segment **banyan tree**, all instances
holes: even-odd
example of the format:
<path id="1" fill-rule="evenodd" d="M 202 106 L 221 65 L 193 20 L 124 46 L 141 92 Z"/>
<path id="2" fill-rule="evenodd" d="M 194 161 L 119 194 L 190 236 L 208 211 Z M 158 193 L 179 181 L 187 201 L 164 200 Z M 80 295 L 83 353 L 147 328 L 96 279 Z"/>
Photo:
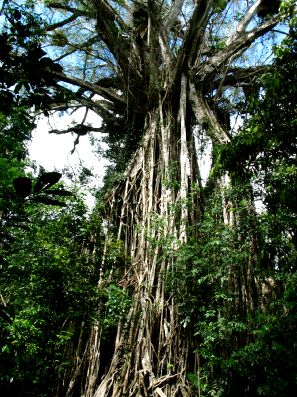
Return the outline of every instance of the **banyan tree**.
<path id="1" fill-rule="evenodd" d="M 105 397 L 135 396 L 184 397 L 201 395 L 199 339 L 190 321 L 181 316 L 176 294 L 182 294 L 187 284 L 172 279 L 180 249 L 191 239 L 199 240 L 201 233 L 199 229 L 209 197 L 217 195 L 220 206 L 216 216 L 223 227 L 236 229 L 241 220 L 236 213 L 236 200 L 228 195 L 230 179 L 227 171 L 217 166 L 220 148 L 231 144 L 239 125 L 249 115 L 245 104 L 255 89 L 255 82 L 271 62 L 271 45 L 278 36 L 275 31 L 285 7 L 279 1 L 161 0 L 114 1 L 106 0 L 49 0 L 44 3 L 47 10 L 46 40 L 51 49 L 48 53 L 54 63 L 49 62 L 46 71 L 71 95 L 66 103 L 51 104 L 52 109 L 81 107 L 96 112 L 102 119 L 102 124 L 97 126 L 81 124 L 57 133 L 71 131 L 79 137 L 90 131 L 100 132 L 108 136 L 110 158 L 114 160 L 113 171 L 117 176 L 105 191 L 103 216 L 106 241 L 97 282 L 99 291 L 113 279 L 122 300 L 127 299 L 128 303 L 122 306 L 124 314 L 115 319 L 117 323 L 107 336 L 101 319 L 108 306 L 102 297 L 90 332 L 79 340 L 72 366 L 61 381 L 60 393 L 66 396 Z M 263 304 L 262 290 L 253 274 L 253 266 L 256 255 L 255 239 L 250 235 L 245 266 L 234 276 L 231 268 L 226 267 L 224 280 L 230 293 L 234 292 L 233 310 L 225 303 L 227 311 L 237 310 L 249 314 Z M 252 217 L 255 211 L 251 186 L 246 189 L 245 211 Z M 111 243 L 121 248 L 122 261 L 111 261 L 108 257 Z M 208 151 L 210 172 L 206 174 L 202 159 L 203 150 Z M 199 387 L 194 387 L 188 374 L 195 374 Z"/>

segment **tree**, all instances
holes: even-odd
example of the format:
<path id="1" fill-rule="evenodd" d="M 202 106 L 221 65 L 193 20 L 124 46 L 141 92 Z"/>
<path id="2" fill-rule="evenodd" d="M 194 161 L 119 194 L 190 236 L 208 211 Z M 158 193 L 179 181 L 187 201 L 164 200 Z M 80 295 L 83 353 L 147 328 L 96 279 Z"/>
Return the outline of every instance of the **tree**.
<path id="1" fill-rule="evenodd" d="M 265 1 L 187 1 L 161 2 L 152 0 L 127 2 L 117 1 L 92 0 L 88 1 L 45 1 L 47 44 L 52 45 L 51 56 L 63 66 L 63 71 L 46 68 L 46 73 L 53 77 L 52 90 L 62 85 L 72 96 L 71 101 L 51 102 L 51 109 L 86 107 L 98 113 L 103 119 L 102 126 L 95 129 L 108 134 L 109 154 L 115 161 L 114 169 L 120 177 L 105 197 L 105 215 L 107 227 L 106 247 L 99 279 L 99 289 L 111 283 L 117 283 L 102 300 L 89 340 L 69 382 L 65 395 L 106 396 L 168 395 L 185 396 L 196 395 L 186 374 L 199 374 L 200 354 L 191 324 L 185 322 L 177 304 L 183 285 L 170 288 L 170 276 L 178 261 L 179 249 L 194 239 L 206 239 L 200 226 L 210 212 L 209 199 L 215 196 L 216 210 L 212 214 L 219 231 L 230 231 L 235 250 L 240 249 L 243 255 L 221 264 L 224 268 L 222 281 L 236 297 L 231 306 L 234 313 L 253 316 L 259 307 L 259 286 L 254 277 L 257 250 L 251 220 L 255 218 L 252 189 L 249 183 L 244 183 L 236 193 L 230 191 L 230 180 L 227 171 L 218 167 L 220 146 L 232 145 L 236 134 L 232 125 L 237 114 L 250 117 L 245 104 L 253 91 L 255 78 L 266 72 L 269 64 L 252 62 L 251 48 L 258 54 L 254 46 L 262 40 L 269 40 L 281 17 L 294 12 L 294 1 L 286 1 L 279 7 L 276 1 L 270 10 Z M 128 294 L 131 303 L 126 305 L 121 316 L 117 312 L 117 324 L 107 338 L 104 334 L 104 312 L 113 307 L 112 302 L 120 302 Z M 202 182 L 198 154 L 205 139 L 212 148 L 213 166 L 206 187 Z M 121 251 L 110 248 L 116 242 L 125 249 L 121 260 L 113 259 L 110 252 Z M 78 136 L 93 128 L 83 125 L 73 130 Z M 236 273 L 233 264 L 238 258 L 240 271 Z M 231 310 L 223 295 L 224 311 Z M 220 355 L 231 354 L 229 349 L 221 349 Z M 213 249 L 213 256 L 222 254 L 220 249 Z M 198 378 L 198 396 L 203 392 Z M 243 237 L 248 239 L 243 249 Z M 241 222 L 245 215 L 249 222 Z M 219 309 L 215 318 L 221 318 Z"/>

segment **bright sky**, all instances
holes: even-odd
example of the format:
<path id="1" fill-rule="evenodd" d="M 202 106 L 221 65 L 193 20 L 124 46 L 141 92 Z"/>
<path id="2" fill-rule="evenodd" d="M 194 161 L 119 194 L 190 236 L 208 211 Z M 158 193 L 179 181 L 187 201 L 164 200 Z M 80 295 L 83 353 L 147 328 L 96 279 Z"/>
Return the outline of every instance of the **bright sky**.
<path id="1" fill-rule="evenodd" d="M 60 130 L 67 129 L 75 119 L 80 123 L 84 116 L 84 110 L 80 109 L 73 115 L 64 115 L 60 117 L 56 115 L 47 118 L 43 116 L 37 121 L 37 127 L 33 132 L 33 136 L 32 141 L 29 147 L 30 160 L 35 160 L 37 165 L 41 165 L 48 171 L 58 170 L 62 171 L 66 166 L 74 176 L 74 180 L 78 179 L 80 165 L 90 169 L 94 175 L 90 182 L 89 188 L 98 187 L 102 186 L 102 178 L 104 174 L 107 161 L 94 154 L 94 148 L 91 144 L 89 135 L 81 136 L 79 144 L 76 147 L 75 152 L 71 154 L 76 136 L 69 133 L 60 135 L 54 134 L 49 134 L 49 130 L 56 129 Z M 91 124 L 97 127 L 101 125 L 101 119 L 93 112 L 90 111 L 86 121 Z M 100 133 L 94 133 L 94 137 L 100 138 Z M 87 201 L 91 200 L 89 196 Z"/>

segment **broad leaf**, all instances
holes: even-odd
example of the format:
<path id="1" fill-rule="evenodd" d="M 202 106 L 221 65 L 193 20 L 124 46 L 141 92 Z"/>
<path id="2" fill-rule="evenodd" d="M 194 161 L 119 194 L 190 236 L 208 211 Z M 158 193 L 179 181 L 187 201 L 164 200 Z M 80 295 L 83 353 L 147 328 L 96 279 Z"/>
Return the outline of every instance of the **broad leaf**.
<path id="1" fill-rule="evenodd" d="M 62 176 L 62 174 L 58 172 L 49 172 L 42 174 L 37 180 L 37 181 L 34 187 L 34 193 L 40 192 L 40 191 L 50 187 L 57 183 L 61 178 Z"/>
<path id="2" fill-rule="evenodd" d="M 45 192 L 43 193 L 52 194 L 50 195 L 67 196 L 73 196 L 73 193 L 62 189 L 48 189 L 43 191 Z"/>
<path id="3" fill-rule="evenodd" d="M 32 190 L 32 181 L 30 178 L 24 177 L 18 177 L 13 180 L 13 184 L 17 195 L 23 198 L 24 198 L 30 195 Z"/>
<path id="4" fill-rule="evenodd" d="M 56 205 L 62 207 L 66 207 L 67 205 L 63 202 L 57 201 L 59 200 L 52 199 L 48 197 L 42 196 L 38 196 L 31 199 L 35 202 L 37 202 L 42 203 L 48 205 Z"/>

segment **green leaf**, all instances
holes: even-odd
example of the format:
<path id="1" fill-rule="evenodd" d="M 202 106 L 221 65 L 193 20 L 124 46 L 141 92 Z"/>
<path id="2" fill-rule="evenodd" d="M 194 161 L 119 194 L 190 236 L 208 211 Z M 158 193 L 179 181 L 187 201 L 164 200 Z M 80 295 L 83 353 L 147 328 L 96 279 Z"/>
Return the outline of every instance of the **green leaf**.
<path id="1" fill-rule="evenodd" d="M 55 195 L 62 196 L 73 196 L 73 193 L 62 189 L 46 189 L 48 190 L 44 190 L 44 193 Z"/>
<path id="2" fill-rule="evenodd" d="M 47 172 L 49 173 L 44 173 L 38 178 L 33 190 L 34 190 L 34 193 L 40 192 L 40 191 L 48 188 L 52 186 L 58 182 L 61 179 L 62 175 L 61 173 L 57 172 Z"/>
<path id="3" fill-rule="evenodd" d="M 12 235 L 8 233 L 4 233 L 0 232 L 0 242 L 6 246 L 7 246 L 15 240 L 15 239 Z"/>
<path id="4" fill-rule="evenodd" d="M 6 344 L 2 346 L 1 351 L 3 353 L 10 353 L 10 349 L 8 344 Z"/>
<path id="5" fill-rule="evenodd" d="M 54 205 L 62 207 L 66 207 L 67 205 L 63 202 L 61 202 L 57 200 L 47 197 L 43 196 L 38 196 L 31 199 L 35 202 L 37 202 L 42 203 L 48 205 Z"/>
<path id="6" fill-rule="evenodd" d="M 31 194 L 32 186 L 32 181 L 30 178 L 24 177 L 18 177 L 13 180 L 13 184 L 17 195 L 23 198 L 24 198 L 30 195 Z"/>

